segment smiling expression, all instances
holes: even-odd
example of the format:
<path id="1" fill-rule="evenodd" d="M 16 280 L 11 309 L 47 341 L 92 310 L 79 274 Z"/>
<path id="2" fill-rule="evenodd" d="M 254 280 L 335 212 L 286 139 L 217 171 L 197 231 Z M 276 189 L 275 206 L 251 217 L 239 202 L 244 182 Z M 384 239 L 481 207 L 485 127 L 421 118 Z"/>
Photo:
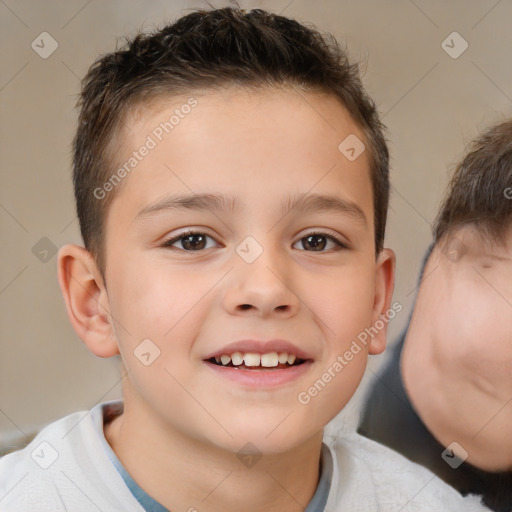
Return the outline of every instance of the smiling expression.
<path id="1" fill-rule="evenodd" d="M 195 95 L 199 105 L 142 160 L 121 185 L 109 209 L 106 226 L 106 285 L 111 321 L 127 373 L 123 389 L 126 413 L 135 407 L 168 429 L 234 451 L 249 441 L 268 453 L 289 448 L 316 435 L 346 404 L 362 379 L 368 353 L 380 353 L 384 348 L 383 336 L 377 336 L 307 407 L 297 402 L 297 395 L 310 386 L 345 351 L 360 332 L 378 319 L 392 287 L 392 270 L 384 278 L 380 270 L 384 252 L 376 260 L 372 192 L 367 152 L 350 162 L 337 148 L 351 133 L 364 141 L 364 135 L 334 96 L 265 89 L 257 93 L 238 90 Z M 158 100 L 149 107 L 139 107 L 130 119 L 117 159 L 124 162 L 162 120 L 169 119 L 180 100 L 174 97 L 171 101 Z M 139 348 L 143 339 L 147 364 L 141 363 Z"/>

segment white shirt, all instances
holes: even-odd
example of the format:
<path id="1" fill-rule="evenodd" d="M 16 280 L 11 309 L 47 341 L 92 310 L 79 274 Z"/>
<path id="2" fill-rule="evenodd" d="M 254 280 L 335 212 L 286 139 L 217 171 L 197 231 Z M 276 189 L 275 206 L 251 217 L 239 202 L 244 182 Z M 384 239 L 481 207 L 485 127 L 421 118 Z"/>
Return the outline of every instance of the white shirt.
<path id="1" fill-rule="evenodd" d="M 105 408 L 115 403 L 98 404 L 92 411 L 77 412 L 61 419 L 44 428 L 25 449 L 7 455 L 0 459 L 0 512 L 89 512 L 98 510 L 104 512 L 145 512 L 114 465 L 106 450 L 103 429 L 103 416 Z M 476 497 L 463 497 L 426 469 L 413 463 L 384 446 L 363 437 L 354 432 L 332 441 L 323 440 L 332 457 L 332 477 L 324 512 L 469 512 L 488 511 Z"/>

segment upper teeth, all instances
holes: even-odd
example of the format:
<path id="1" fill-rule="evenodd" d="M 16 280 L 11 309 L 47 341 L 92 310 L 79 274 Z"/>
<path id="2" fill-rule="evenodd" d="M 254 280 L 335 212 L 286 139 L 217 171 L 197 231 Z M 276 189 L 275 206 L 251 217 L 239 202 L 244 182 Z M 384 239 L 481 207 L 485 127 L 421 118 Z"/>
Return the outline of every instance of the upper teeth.
<path id="1" fill-rule="evenodd" d="M 260 366 L 267 367 L 276 367 L 279 363 L 283 364 L 287 363 L 291 365 L 295 362 L 296 356 L 292 354 L 273 352 L 262 354 L 248 352 L 248 353 L 236 352 L 230 355 L 224 354 L 219 357 L 215 357 L 216 362 L 227 366 L 230 362 L 237 367 L 245 362 L 245 366 L 252 367 Z"/>

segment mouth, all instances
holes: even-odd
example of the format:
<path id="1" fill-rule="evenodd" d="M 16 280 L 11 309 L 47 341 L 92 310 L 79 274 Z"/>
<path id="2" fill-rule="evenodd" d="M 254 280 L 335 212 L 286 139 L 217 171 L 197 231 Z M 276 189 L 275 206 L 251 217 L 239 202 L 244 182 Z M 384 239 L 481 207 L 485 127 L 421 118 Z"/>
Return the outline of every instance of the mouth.
<path id="1" fill-rule="evenodd" d="M 203 362 L 216 376 L 229 381 L 229 385 L 235 384 L 245 390 L 253 391 L 264 390 L 269 391 L 288 386 L 305 376 L 314 364 L 313 355 L 292 342 L 282 339 L 275 339 L 266 341 L 250 339 L 232 342 L 205 355 Z"/>
<path id="2" fill-rule="evenodd" d="M 224 354 L 212 357 L 206 360 L 210 363 L 219 367 L 232 368 L 239 370 L 254 371 L 270 371 L 281 370 L 299 366 L 305 363 L 305 359 L 298 358 L 296 355 L 285 352 L 270 352 L 266 353 L 246 352 L 236 352 L 229 354 Z"/>

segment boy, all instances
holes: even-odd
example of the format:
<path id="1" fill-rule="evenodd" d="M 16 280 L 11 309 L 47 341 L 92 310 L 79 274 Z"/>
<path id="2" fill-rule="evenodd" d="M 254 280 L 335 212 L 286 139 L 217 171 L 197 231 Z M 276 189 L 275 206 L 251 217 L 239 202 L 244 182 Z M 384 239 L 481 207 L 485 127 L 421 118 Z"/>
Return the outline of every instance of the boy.
<path id="1" fill-rule="evenodd" d="M 103 358 L 120 354 L 124 365 L 123 402 L 100 404 L 91 411 L 71 415 L 45 428 L 27 449 L 7 456 L 0 462 L 0 510 L 207 511 L 332 511 L 411 510 L 482 510 L 474 500 L 466 500 L 427 472 L 386 449 L 355 435 L 334 444 L 323 443 L 323 428 L 349 401 L 364 372 L 367 355 L 381 353 L 385 346 L 385 316 L 390 308 L 394 275 L 394 254 L 383 246 L 388 197 L 388 152 L 375 108 L 364 92 L 356 69 L 333 43 L 292 20 L 261 11 L 221 10 L 191 13 L 151 36 L 139 35 L 123 50 L 104 56 L 90 69 L 83 86 L 79 124 L 74 146 L 74 185 L 81 230 L 86 248 L 68 245 L 59 252 L 59 280 L 71 323 L 90 351 Z M 379 322 L 383 325 L 369 341 L 355 348 L 357 334 Z"/>
<path id="2" fill-rule="evenodd" d="M 490 128 L 473 143 L 454 175 L 434 229 L 435 242 L 426 259 L 410 324 L 394 351 L 393 356 L 370 395 L 360 428 L 360 432 L 397 450 L 412 460 L 426 466 L 463 494 L 473 493 L 482 495 L 485 503 L 497 512 L 512 511 L 512 439 L 509 432 L 512 419 L 512 328 L 510 323 L 512 298 L 512 120 Z"/>

